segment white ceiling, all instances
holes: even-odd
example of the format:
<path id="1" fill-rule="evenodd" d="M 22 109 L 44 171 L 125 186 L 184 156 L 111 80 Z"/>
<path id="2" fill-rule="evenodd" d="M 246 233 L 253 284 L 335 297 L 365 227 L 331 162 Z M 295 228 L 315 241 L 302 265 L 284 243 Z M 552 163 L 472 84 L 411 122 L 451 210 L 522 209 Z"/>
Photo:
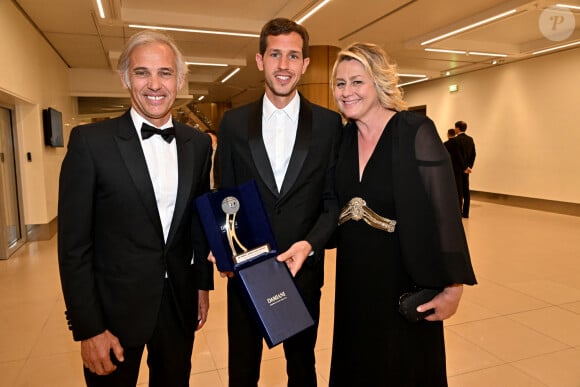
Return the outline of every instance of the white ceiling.
<path id="1" fill-rule="evenodd" d="M 425 47 L 509 54 L 507 58 L 500 58 L 502 63 L 529 58 L 534 51 L 580 40 L 580 11 L 573 11 L 574 30 L 567 39 L 551 40 L 542 33 L 541 26 L 544 9 L 557 3 L 556 1 L 503 0 L 331 0 L 326 6 L 302 24 L 309 30 L 312 45 L 331 45 L 341 47 L 355 41 L 373 42 L 382 46 L 397 64 L 400 73 L 424 74 L 431 79 L 443 76 L 448 72 L 455 74 L 472 71 L 492 66 L 493 57 L 426 52 Z M 99 17 L 95 0 L 13 0 L 33 22 L 71 69 L 114 69 L 115 61 L 127 38 L 138 30 L 127 26 L 131 23 L 195 29 L 225 30 L 258 34 L 263 24 L 274 17 L 299 18 L 321 0 L 103 0 L 106 16 L 105 20 Z M 206 95 L 204 102 L 231 102 L 234 106 L 253 100 L 263 92 L 262 74 L 256 69 L 254 57 L 258 49 L 258 38 L 224 36 L 192 33 L 172 32 L 188 61 L 230 63 L 226 68 L 190 66 L 189 91 L 194 97 Z M 512 9 L 518 10 L 512 15 L 425 46 L 420 45 L 423 41 L 504 12 Z M 119 101 L 85 98 L 85 103 L 92 109 L 106 108 L 108 103 L 119 105 Z M 224 84 L 219 81 L 236 67 L 241 67 L 241 71 Z M 579 6 L 580 0 L 562 1 L 567 4 Z M 562 27 L 554 22 L 553 29 Z"/>

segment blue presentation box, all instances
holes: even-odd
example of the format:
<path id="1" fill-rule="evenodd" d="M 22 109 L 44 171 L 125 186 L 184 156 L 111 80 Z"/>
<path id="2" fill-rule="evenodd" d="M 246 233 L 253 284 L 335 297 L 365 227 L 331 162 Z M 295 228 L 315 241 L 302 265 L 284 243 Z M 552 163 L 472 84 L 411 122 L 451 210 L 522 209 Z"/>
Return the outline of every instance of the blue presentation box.
<path id="1" fill-rule="evenodd" d="M 285 263 L 278 262 L 275 258 L 278 254 L 276 242 L 258 190 L 254 180 L 234 188 L 223 189 L 205 194 L 196 199 L 196 205 L 200 214 L 201 220 L 219 271 L 226 272 L 234 272 L 234 279 L 252 310 L 269 349 L 315 324 L 303 300 Z"/>

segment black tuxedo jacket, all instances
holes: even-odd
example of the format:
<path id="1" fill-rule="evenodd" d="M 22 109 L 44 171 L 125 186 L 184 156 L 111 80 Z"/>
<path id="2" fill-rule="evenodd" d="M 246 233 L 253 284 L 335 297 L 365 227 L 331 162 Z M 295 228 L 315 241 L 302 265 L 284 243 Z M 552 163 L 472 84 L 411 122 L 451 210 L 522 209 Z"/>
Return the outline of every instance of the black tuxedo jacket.
<path id="1" fill-rule="evenodd" d="M 165 244 L 153 188 L 140 142 L 129 112 L 119 118 L 74 128 L 71 133 L 66 156 L 63 162 L 60 177 L 58 213 L 58 251 L 61 280 L 69 324 L 75 340 L 87 339 L 107 329 L 119 337 L 122 345 L 142 345 L 149 339 L 156 324 L 166 273 L 185 331 L 192 336 L 197 325 L 197 290 L 213 288 L 212 266 L 206 259 L 209 249 L 193 204 L 193 198 L 209 190 L 209 173 L 211 165 L 211 147 L 209 137 L 183 124 L 175 124 L 178 165 L 178 188 L 173 218 L 168 238 Z"/>
<path id="2" fill-rule="evenodd" d="M 299 119 L 295 143 L 287 171 L 279 193 L 262 136 L 262 98 L 255 102 L 227 112 L 223 116 L 218 133 L 218 164 L 221 188 L 233 187 L 253 179 L 257 182 L 280 252 L 287 250 L 294 243 L 301 240 L 309 241 L 315 253 L 305 263 L 306 267 L 322 266 L 325 245 L 337 225 L 338 211 L 336 196 L 334 190 L 334 172 L 336 161 L 336 154 L 342 126 L 340 117 L 337 113 L 310 103 L 300 95 L 300 106 Z M 296 276 L 297 283 L 308 282 L 307 286 L 322 286 L 323 278 L 323 271 L 318 269 L 316 275 L 309 275 L 302 279 L 302 269 Z"/>
<path id="3" fill-rule="evenodd" d="M 476 155 L 475 147 L 473 138 L 464 133 L 459 133 L 454 139 L 457 144 L 458 150 L 460 156 L 462 172 L 463 171 L 468 168 L 472 168 L 473 167 Z"/>
<path id="4" fill-rule="evenodd" d="M 452 163 L 453 169 L 455 175 L 460 177 L 464 170 L 465 170 L 464 163 L 462 160 L 462 156 L 459 149 L 459 145 L 455 137 L 451 138 L 444 142 L 444 145 L 448 152 Z"/>

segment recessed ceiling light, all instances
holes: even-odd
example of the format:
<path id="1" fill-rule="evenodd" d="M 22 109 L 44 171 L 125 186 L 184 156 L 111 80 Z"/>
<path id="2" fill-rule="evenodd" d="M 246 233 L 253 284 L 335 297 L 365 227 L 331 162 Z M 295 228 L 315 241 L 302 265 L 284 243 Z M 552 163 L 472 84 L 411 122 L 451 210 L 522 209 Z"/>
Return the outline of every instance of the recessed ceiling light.
<path id="1" fill-rule="evenodd" d="M 224 31 L 203 30 L 197 29 L 193 29 L 170 27 L 153 26 L 145 25 L 141 25 L 131 24 L 127 27 L 134 28 L 146 29 L 163 30 L 181 32 L 197 33 L 206 34 L 222 35 L 231 36 L 248 37 L 257 38 L 260 36 L 259 34 L 243 33 Z"/>
<path id="2" fill-rule="evenodd" d="M 310 11 L 296 21 L 297 24 L 301 24 L 302 23 L 311 16 L 318 11 L 330 1 L 331 0 L 323 0 L 321 3 L 316 6 Z"/>
<path id="3" fill-rule="evenodd" d="M 425 51 L 433 52 L 448 53 L 462 54 L 466 54 L 466 51 L 458 50 L 443 49 L 429 48 L 425 48 Z"/>
<path id="4" fill-rule="evenodd" d="M 558 46 L 550 48 L 537 51 L 532 53 L 532 55 L 548 52 L 565 48 L 574 46 L 580 44 L 580 41 L 575 41 L 577 42 L 574 42 Z"/>
<path id="5" fill-rule="evenodd" d="M 221 83 L 224 83 L 239 71 L 240 71 L 240 68 L 238 67 L 229 74 L 223 79 L 222 78 Z"/>
<path id="6" fill-rule="evenodd" d="M 430 78 L 426 77 L 424 78 L 408 82 L 402 84 L 398 84 L 397 87 L 401 87 L 413 84 L 418 83 L 425 81 L 429 79 Z"/>
<path id="7" fill-rule="evenodd" d="M 469 55 L 487 56 L 498 57 L 506 57 L 509 55 L 505 54 L 497 53 L 477 52 L 473 51 L 469 51 L 468 54 Z"/>
<path id="8" fill-rule="evenodd" d="M 580 10 L 580 6 L 571 5 L 565 4 L 557 4 L 555 5 L 556 7 L 565 8 L 579 10 Z"/>
<path id="9" fill-rule="evenodd" d="M 512 9 L 512 10 L 496 15 L 478 22 L 469 25 L 450 32 L 436 37 L 428 40 L 421 43 L 421 45 L 426 45 L 446 38 L 460 33 L 479 26 L 489 23 L 496 20 L 510 15 L 516 12 L 516 9 Z"/>
<path id="10" fill-rule="evenodd" d="M 187 66 L 188 65 L 203 66 L 223 67 L 227 67 L 228 65 L 229 64 L 217 63 L 212 63 L 194 62 L 190 62 L 186 61 Z"/>
<path id="11" fill-rule="evenodd" d="M 399 73 L 398 76 L 401 77 L 421 78 L 426 78 L 427 76 L 423 74 L 407 74 Z"/>
<path id="12" fill-rule="evenodd" d="M 100 18 L 103 19 L 105 18 L 105 15 L 102 3 L 102 0 L 98 0 L 96 1 L 99 13 Z"/>

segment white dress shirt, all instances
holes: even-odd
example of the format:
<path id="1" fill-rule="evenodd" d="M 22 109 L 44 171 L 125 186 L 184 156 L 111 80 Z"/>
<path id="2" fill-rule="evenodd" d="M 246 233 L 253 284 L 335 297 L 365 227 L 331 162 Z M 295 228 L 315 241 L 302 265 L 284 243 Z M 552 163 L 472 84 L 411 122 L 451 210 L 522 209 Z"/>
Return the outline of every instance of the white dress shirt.
<path id="1" fill-rule="evenodd" d="M 132 108 L 130 113 L 138 135 L 145 157 L 150 178 L 152 182 L 157 204 L 157 207 L 163 229 L 164 239 L 166 243 L 173 216 L 177 192 L 178 182 L 178 168 L 176 142 L 175 139 L 168 144 L 161 135 L 154 135 L 144 141 L 141 136 L 141 127 L 144 122 L 155 127 L 141 116 Z M 168 127 L 173 127 L 171 117 L 165 124 L 157 129 L 164 129 Z"/>
<path id="2" fill-rule="evenodd" d="M 262 117 L 262 134 L 266 149 L 276 182 L 279 193 L 280 192 L 294 146 L 297 131 L 300 106 L 300 99 L 297 92 L 289 104 L 282 109 L 276 108 L 266 95 L 264 95 Z"/>

